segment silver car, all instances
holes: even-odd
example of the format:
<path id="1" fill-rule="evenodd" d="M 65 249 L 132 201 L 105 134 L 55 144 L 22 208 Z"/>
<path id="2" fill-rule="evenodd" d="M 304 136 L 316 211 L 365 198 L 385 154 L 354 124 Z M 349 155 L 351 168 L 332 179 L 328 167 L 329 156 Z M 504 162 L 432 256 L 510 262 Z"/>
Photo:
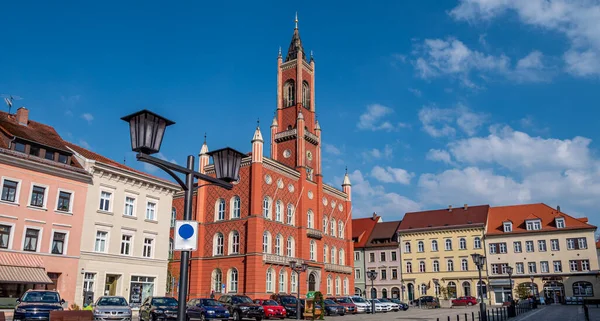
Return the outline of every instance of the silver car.
<path id="1" fill-rule="evenodd" d="M 116 296 L 101 296 L 96 302 L 93 306 L 93 315 L 95 321 L 131 321 L 132 317 L 132 311 L 124 297 Z"/>

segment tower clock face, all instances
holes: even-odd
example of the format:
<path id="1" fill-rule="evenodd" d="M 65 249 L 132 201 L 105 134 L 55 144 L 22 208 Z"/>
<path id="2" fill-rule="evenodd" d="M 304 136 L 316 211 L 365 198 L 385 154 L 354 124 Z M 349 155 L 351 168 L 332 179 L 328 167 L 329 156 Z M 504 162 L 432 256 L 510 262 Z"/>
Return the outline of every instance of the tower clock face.
<path id="1" fill-rule="evenodd" d="M 307 151 L 307 158 L 308 160 L 312 160 L 313 156 L 311 151 Z"/>
<path id="2" fill-rule="evenodd" d="M 291 155 L 291 151 L 288 149 L 283 152 L 283 156 L 286 158 L 289 158 Z"/>

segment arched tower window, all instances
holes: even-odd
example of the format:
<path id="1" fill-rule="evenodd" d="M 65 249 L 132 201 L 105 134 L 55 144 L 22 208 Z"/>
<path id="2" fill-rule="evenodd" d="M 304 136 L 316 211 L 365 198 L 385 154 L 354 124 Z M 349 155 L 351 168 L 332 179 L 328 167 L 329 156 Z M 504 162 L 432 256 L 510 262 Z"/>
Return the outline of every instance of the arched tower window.
<path id="1" fill-rule="evenodd" d="M 302 93 L 302 101 L 303 107 L 304 107 L 310 110 L 310 88 L 308 82 L 304 81 L 303 80 Z"/>
<path id="2" fill-rule="evenodd" d="M 295 104 L 295 95 L 296 97 L 295 88 L 295 81 L 290 79 L 291 80 L 286 81 L 284 85 L 284 99 L 283 106 L 286 107 L 294 106 Z"/>

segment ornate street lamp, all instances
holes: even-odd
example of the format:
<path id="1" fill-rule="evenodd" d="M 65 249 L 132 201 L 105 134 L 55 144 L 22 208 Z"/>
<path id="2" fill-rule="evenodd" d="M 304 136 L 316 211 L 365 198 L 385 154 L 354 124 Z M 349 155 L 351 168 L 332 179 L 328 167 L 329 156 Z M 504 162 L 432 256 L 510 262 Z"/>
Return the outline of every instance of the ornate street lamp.
<path id="1" fill-rule="evenodd" d="M 509 279 L 510 293 L 511 301 L 513 298 L 513 287 L 512 283 L 513 267 L 509 266 L 507 266 L 506 269 L 506 274 L 507 272 Z"/>
<path id="2" fill-rule="evenodd" d="M 371 289 L 371 294 L 372 312 L 373 314 L 376 313 L 375 308 L 375 304 L 373 292 L 375 290 L 374 287 L 374 280 L 377 278 L 378 272 L 374 270 L 370 270 L 368 271 L 367 272 L 367 276 L 371 281 L 372 284 Z"/>
<path id="3" fill-rule="evenodd" d="M 534 276 L 530 276 L 531 284 L 530 282 L 531 286 L 531 294 L 533 299 L 535 300 L 536 294 L 535 296 L 534 280 Z"/>
<path id="4" fill-rule="evenodd" d="M 439 279 L 435 278 L 432 279 L 432 280 L 434 283 L 434 291 L 436 295 L 436 299 L 440 300 L 439 299 L 439 295 L 438 290 Z"/>
<path id="5" fill-rule="evenodd" d="M 472 254 L 471 254 L 473 261 L 477 268 L 478 269 L 479 277 L 478 289 L 480 301 L 480 316 L 481 314 L 480 320 L 483 321 L 487 321 L 487 316 L 485 312 L 485 306 L 483 298 L 483 289 L 482 284 L 483 286 L 481 270 L 485 264 L 486 258 L 486 257 L 478 253 L 474 253 Z"/>
<path id="6" fill-rule="evenodd" d="M 301 273 L 306 271 L 308 267 L 309 266 L 305 263 L 299 264 L 298 265 L 296 261 L 289 261 L 290 267 L 293 272 L 296 272 L 297 276 L 297 299 L 296 320 L 300 320 L 301 309 L 300 300 L 300 275 Z"/>
<path id="7" fill-rule="evenodd" d="M 185 193 L 184 198 L 184 206 L 183 221 L 192 220 L 192 207 L 193 191 L 200 186 L 194 180 L 209 182 L 205 185 L 215 185 L 230 190 L 234 187 L 231 182 L 238 180 L 240 167 L 243 154 L 230 148 L 225 148 L 208 154 L 212 156 L 215 167 L 216 178 L 194 171 L 194 156 L 190 155 L 187 158 L 187 167 L 180 166 L 167 161 L 162 160 L 151 155 L 159 152 L 165 132 L 167 127 L 175 123 L 148 110 L 142 110 L 121 118 L 121 119 L 129 123 L 132 150 L 138 153 L 136 157 L 138 161 L 144 162 L 157 166 L 167 173 L 181 186 Z M 190 251 L 181 251 L 180 274 L 179 284 L 177 321 L 186 321 L 186 308 L 189 277 L 189 265 Z M 178 175 L 185 174 L 185 183 Z"/>

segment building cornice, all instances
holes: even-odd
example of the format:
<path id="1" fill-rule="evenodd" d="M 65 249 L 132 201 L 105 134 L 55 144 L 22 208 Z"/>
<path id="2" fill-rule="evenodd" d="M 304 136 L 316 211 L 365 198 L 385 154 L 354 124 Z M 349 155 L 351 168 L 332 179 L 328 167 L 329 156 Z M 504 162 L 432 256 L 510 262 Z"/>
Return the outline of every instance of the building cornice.
<path id="1" fill-rule="evenodd" d="M 126 183 L 130 183 L 151 189 L 160 191 L 166 193 L 174 194 L 180 190 L 179 185 L 148 176 L 143 175 L 139 173 L 96 161 L 90 160 L 91 168 L 91 172 L 93 175 L 103 177 L 108 175 L 108 179 L 116 178 L 117 181 Z"/>
<path id="2" fill-rule="evenodd" d="M 514 236 L 515 237 L 520 237 L 528 235 L 539 234 L 562 234 L 582 232 L 589 232 L 589 231 L 593 232 L 598 228 L 594 227 L 582 227 L 578 228 L 569 228 L 550 230 L 525 231 L 514 232 L 510 232 L 499 234 L 485 234 L 485 238 L 495 238 L 497 237 L 502 238 Z"/>
<path id="3" fill-rule="evenodd" d="M 6 149 L 0 148 L 0 162 L 8 165 L 46 174 L 60 177 L 88 184 L 92 184 L 92 179 L 91 175 L 82 169 L 60 164 L 51 164 L 41 161 L 33 160 L 27 157 L 20 157 L 16 155 L 16 152 Z"/>
<path id="4" fill-rule="evenodd" d="M 296 180 L 300 178 L 300 173 L 297 171 L 278 162 L 269 158 L 264 157 L 266 158 L 263 158 L 263 164 L 264 164 L 266 168 L 276 171 L 287 176 L 292 179 Z"/>
<path id="5" fill-rule="evenodd" d="M 398 231 L 401 235 L 408 236 L 412 234 L 424 234 L 428 232 L 436 232 L 440 233 L 447 232 L 454 232 L 464 230 L 476 230 L 485 228 L 485 223 L 476 223 L 474 224 L 469 224 L 449 226 L 434 227 L 420 228 L 411 229 L 399 230 Z"/>
<path id="6" fill-rule="evenodd" d="M 324 192 L 332 196 L 335 196 L 340 197 L 347 200 L 348 196 L 347 194 L 327 184 L 323 184 L 323 188 Z"/>

